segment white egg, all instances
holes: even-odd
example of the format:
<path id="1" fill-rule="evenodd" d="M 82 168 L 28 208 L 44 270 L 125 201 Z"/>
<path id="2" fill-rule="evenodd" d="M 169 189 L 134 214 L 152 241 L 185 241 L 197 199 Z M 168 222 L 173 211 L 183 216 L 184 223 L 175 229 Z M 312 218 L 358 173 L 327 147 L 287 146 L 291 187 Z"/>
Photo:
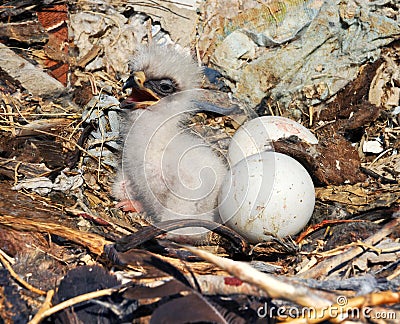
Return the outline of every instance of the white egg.
<path id="1" fill-rule="evenodd" d="M 219 210 L 222 220 L 226 225 L 235 230 L 251 242 L 256 243 L 271 239 L 270 233 L 275 236 L 282 237 L 296 234 L 303 229 L 312 216 L 315 202 L 315 190 L 310 176 L 301 164 L 289 156 L 274 152 L 263 152 L 248 157 L 237 163 L 225 177 L 219 196 Z"/>
<path id="2" fill-rule="evenodd" d="M 306 128 L 300 124 L 288 118 L 277 116 L 263 116 L 261 117 L 255 118 L 247 122 L 238 129 L 234 135 L 229 146 L 228 153 L 229 160 L 231 165 L 235 164 L 247 156 L 248 156 L 265 151 L 273 151 L 271 141 L 277 140 L 281 138 L 286 138 L 290 136 L 295 135 L 304 141 L 310 144 L 317 144 L 318 142 L 317 138 Z"/>

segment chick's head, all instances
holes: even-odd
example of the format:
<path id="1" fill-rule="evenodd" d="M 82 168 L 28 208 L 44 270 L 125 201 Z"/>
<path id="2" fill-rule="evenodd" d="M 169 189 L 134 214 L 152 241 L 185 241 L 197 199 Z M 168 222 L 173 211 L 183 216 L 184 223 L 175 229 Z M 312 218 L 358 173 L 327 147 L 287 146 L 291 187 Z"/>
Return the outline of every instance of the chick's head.
<path id="1" fill-rule="evenodd" d="M 121 103 L 121 108 L 128 108 L 132 109 L 143 108 L 156 104 L 161 99 L 179 92 L 198 88 L 200 84 L 202 70 L 188 53 L 170 46 L 147 45 L 138 49 L 129 65 L 131 73 L 122 90 L 131 89 L 131 93 L 126 100 Z"/>

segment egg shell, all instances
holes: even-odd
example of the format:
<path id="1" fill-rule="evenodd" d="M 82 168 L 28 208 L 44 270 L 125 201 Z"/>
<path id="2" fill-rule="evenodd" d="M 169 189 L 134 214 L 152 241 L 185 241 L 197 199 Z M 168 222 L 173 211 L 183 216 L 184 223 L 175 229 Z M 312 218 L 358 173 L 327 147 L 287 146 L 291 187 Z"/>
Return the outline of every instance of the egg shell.
<path id="1" fill-rule="evenodd" d="M 288 118 L 277 116 L 264 116 L 255 118 L 247 122 L 238 129 L 233 136 L 228 149 L 228 156 L 231 165 L 234 165 L 247 156 L 248 156 L 265 151 L 273 151 L 272 141 L 282 138 L 286 138 L 294 135 L 298 137 L 302 140 L 310 144 L 317 144 L 318 142 L 317 138 L 304 126 Z"/>
<path id="2" fill-rule="evenodd" d="M 302 165 L 294 159 L 284 154 L 273 152 L 264 152 L 247 157 L 236 164 L 226 176 L 222 185 L 219 195 L 219 210 L 222 221 L 229 227 L 235 230 L 251 242 L 256 243 L 271 239 L 271 234 L 278 237 L 283 237 L 296 234 L 303 229 L 310 219 L 314 210 L 315 198 L 315 191 L 311 177 Z"/>

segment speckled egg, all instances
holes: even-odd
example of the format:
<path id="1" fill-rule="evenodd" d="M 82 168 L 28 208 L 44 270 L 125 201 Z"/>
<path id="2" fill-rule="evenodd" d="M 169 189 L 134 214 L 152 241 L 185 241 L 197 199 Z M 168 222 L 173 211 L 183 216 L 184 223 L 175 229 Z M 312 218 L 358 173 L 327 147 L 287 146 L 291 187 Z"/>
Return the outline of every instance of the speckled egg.
<path id="1" fill-rule="evenodd" d="M 238 129 L 231 140 L 228 151 L 228 155 L 230 164 L 234 165 L 247 156 L 248 156 L 265 151 L 274 151 L 271 142 L 282 138 L 286 138 L 294 135 L 298 137 L 302 140 L 310 144 L 317 144 L 318 142 L 317 138 L 305 127 L 298 123 L 288 118 L 277 116 L 264 116 L 255 118 L 247 122 Z"/>
<path id="2" fill-rule="evenodd" d="M 271 239 L 271 235 L 282 237 L 296 234 L 303 229 L 312 216 L 315 202 L 315 190 L 310 176 L 303 166 L 294 159 L 284 154 L 273 152 L 262 152 L 262 153 L 249 156 L 233 166 L 224 179 L 219 196 L 219 210 L 221 218 L 226 225 L 235 230 L 251 242 L 256 243 Z"/>

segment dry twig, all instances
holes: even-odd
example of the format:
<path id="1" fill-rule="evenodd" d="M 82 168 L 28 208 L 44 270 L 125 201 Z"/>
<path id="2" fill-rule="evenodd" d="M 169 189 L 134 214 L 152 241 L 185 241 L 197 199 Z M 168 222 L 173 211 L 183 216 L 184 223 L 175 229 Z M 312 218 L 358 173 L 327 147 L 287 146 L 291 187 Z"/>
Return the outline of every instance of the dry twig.
<path id="1" fill-rule="evenodd" d="M 34 287 L 24 280 L 14 271 L 9 263 L 4 256 L 0 253 L 0 261 L 3 265 L 9 272 L 12 277 L 19 283 L 24 287 L 29 290 L 36 294 L 42 295 L 46 295 L 46 292 Z"/>
<path id="2" fill-rule="evenodd" d="M 305 306 L 313 305 L 317 307 L 325 307 L 331 304 L 330 301 L 317 295 L 316 291 L 305 286 L 290 284 L 278 279 L 274 276 L 263 273 L 255 269 L 246 263 L 235 261 L 217 256 L 202 250 L 187 246 L 187 249 L 198 256 L 210 262 L 215 264 L 239 279 L 257 286 L 265 291 L 269 297 L 282 299 L 291 301 L 297 304 Z"/>
<path id="3" fill-rule="evenodd" d="M 374 245 L 393 232 L 400 224 L 400 217 L 387 224 L 379 231 L 367 239 L 363 242 L 363 247 L 359 247 L 359 246 L 352 248 L 345 252 L 330 259 L 323 261 L 313 268 L 308 271 L 301 274 L 300 276 L 303 278 L 317 278 L 323 276 L 323 275 L 327 277 L 332 274 L 332 272 L 338 269 L 342 265 L 358 256 L 366 251 L 365 247 Z"/>

